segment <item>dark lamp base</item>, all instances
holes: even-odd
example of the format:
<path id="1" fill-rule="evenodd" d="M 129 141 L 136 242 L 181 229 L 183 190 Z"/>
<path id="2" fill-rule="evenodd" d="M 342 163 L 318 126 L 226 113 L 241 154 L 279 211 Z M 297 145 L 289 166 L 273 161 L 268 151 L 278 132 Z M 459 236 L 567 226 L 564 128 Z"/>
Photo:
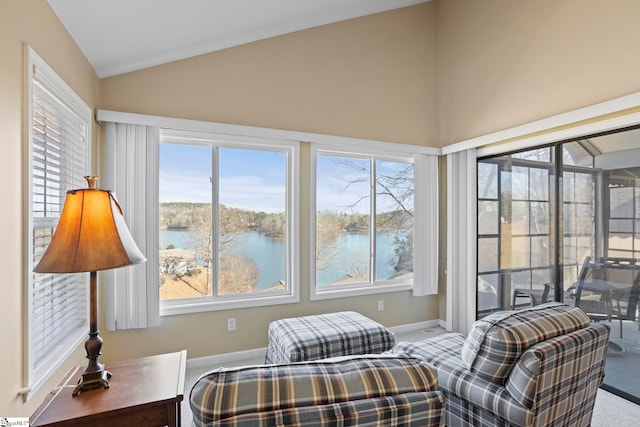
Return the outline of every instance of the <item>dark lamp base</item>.
<path id="1" fill-rule="evenodd" d="M 78 384 L 75 388 L 72 395 L 74 397 L 84 392 L 95 390 L 101 390 L 109 388 L 109 384 L 108 379 L 111 378 L 111 373 L 107 371 L 103 370 L 98 372 L 84 372 Z"/>

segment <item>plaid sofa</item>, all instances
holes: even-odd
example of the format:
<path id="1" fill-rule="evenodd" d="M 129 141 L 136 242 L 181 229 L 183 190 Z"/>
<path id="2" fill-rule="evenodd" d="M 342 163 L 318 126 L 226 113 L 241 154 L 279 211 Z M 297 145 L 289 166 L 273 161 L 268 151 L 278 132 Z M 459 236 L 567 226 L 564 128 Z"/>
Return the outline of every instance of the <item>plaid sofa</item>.
<path id="1" fill-rule="evenodd" d="M 549 303 L 523 310 L 495 313 L 476 322 L 467 338 L 453 332 L 416 343 L 398 343 L 392 352 L 420 358 L 437 369 L 439 386 L 446 399 L 446 426 L 589 426 L 597 390 L 602 383 L 610 329 L 604 325 L 590 325 L 588 317 L 580 309 L 559 303 Z"/>
<path id="2" fill-rule="evenodd" d="M 197 380 L 190 394 L 190 403 L 193 414 L 193 425 L 199 427 L 203 426 L 264 427 L 270 426 L 309 427 L 377 426 L 424 427 L 444 425 L 444 400 L 442 392 L 438 390 L 435 372 L 421 360 L 404 356 L 367 355 L 327 359 L 318 361 L 278 365 L 265 365 L 231 368 L 221 368 L 205 374 Z"/>

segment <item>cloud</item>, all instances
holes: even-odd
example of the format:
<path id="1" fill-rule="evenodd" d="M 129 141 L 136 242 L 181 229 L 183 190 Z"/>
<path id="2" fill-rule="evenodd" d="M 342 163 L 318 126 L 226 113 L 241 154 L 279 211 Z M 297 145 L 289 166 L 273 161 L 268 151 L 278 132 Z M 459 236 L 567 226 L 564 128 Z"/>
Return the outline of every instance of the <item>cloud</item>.
<path id="1" fill-rule="evenodd" d="M 220 179 L 220 202 L 230 207 L 256 211 L 263 211 L 269 213 L 283 212 L 285 208 L 285 190 L 283 185 L 268 183 L 261 177 L 248 175 Z M 173 174 L 167 172 L 160 172 L 160 202 L 179 202 L 210 203 L 212 199 L 212 185 L 209 176 L 195 175 Z"/>
<path id="2" fill-rule="evenodd" d="M 159 198 L 161 203 L 166 202 L 182 202 L 207 203 L 211 203 L 211 184 L 208 176 L 186 176 L 182 174 L 173 174 L 166 172 L 160 172 L 159 177 L 160 185 Z"/>

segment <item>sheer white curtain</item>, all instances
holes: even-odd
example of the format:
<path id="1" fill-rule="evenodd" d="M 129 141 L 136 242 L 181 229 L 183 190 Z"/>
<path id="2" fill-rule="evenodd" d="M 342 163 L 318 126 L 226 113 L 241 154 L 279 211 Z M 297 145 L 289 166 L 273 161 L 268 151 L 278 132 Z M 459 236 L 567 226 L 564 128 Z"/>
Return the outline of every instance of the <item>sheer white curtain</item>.
<path id="1" fill-rule="evenodd" d="M 105 292 L 105 312 L 106 328 L 109 330 L 143 328 L 159 325 L 159 316 L 158 227 L 159 216 L 158 209 L 158 159 L 159 127 L 114 123 L 106 123 L 105 140 L 105 161 L 101 188 L 113 191 L 122 209 L 127 225 L 138 246 L 147 258 L 148 262 L 138 265 L 105 271 L 103 277 Z"/>
<path id="2" fill-rule="evenodd" d="M 476 254 L 477 240 L 476 219 L 477 205 L 476 150 L 474 148 L 463 151 L 447 154 L 447 210 L 448 214 L 447 233 L 447 281 L 446 330 L 467 334 L 476 317 L 476 266 L 477 258 Z"/>

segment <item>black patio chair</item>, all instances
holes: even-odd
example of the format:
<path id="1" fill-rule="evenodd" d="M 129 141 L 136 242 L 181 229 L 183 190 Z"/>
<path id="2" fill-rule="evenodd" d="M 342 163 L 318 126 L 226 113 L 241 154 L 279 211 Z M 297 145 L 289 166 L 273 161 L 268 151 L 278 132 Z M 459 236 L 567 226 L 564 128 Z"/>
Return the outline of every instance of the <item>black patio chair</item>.
<path id="1" fill-rule="evenodd" d="M 529 299 L 529 305 L 534 306 L 551 301 L 553 300 L 554 296 L 555 284 L 548 282 L 543 284 L 543 288 L 514 288 L 512 296 L 512 302 L 511 306 L 512 310 L 516 308 L 516 302 L 517 298 L 525 297 Z"/>
<path id="2" fill-rule="evenodd" d="M 601 257 L 596 260 L 586 257 L 575 288 L 575 305 L 583 310 L 594 321 L 619 319 L 620 323 L 620 338 L 623 338 L 623 320 L 635 321 L 637 308 L 640 295 L 640 264 L 637 260 L 629 258 L 623 258 Z"/>

